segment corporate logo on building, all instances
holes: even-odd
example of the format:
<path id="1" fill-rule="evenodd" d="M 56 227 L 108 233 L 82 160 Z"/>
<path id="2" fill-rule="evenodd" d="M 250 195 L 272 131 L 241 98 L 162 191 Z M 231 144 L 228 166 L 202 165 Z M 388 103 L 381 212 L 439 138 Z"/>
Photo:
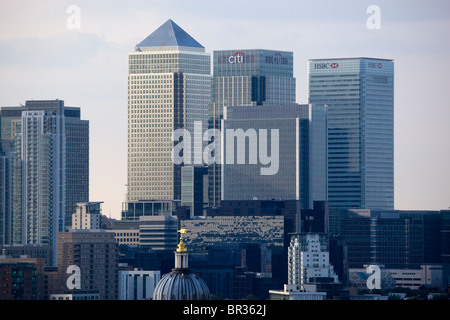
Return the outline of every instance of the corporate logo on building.
<path id="1" fill-rule="evenodd" d="M 234 53 L 234 55 L 229 56 L 228 59 L 228 63 L 233 64 L 240 64 L 244 63 L 244 54 L 242 52 L 238 51 L 239 52 Z"/>
<path id="2" fill-rule="evenodd" d="M 314 65 L 314 69 L 337 69 L 339 66 L 339 64 L 337 63 L 315 63 Z"/>
<path id="3" fill-rule="evenodd" d="M 281 53 L 276 52 L 275 55 L 271 56 L 266 56 L 266 63 L 281 65 L 287 65 L 288 63 L 288 59 L 284 57 L 282 57 Z"/>
<path id="4" fill-rule="evenodd" d="M 382 63 L 374 62 L 368 62 L 368 68 L 377 69 L 382 69 L 383 65 L 382 67 Z"/>

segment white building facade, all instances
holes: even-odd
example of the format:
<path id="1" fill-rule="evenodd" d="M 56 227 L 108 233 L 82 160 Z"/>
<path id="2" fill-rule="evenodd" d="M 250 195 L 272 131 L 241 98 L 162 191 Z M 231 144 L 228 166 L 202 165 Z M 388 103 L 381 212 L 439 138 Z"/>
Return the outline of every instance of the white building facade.
<path id="1" fill-rule="evenodd" d="M 97 230 L 101 229 L 102 216 L 101 209 L 101 202 L 87 202 L 85 203 L 78 203 L 76 208 L 76 212 L 72 216 L 72 229 L 86 229 Z"/>
<path id="2" fill-rule="evenodd" d="M 160 271 L 152 271 L 138 270 L 136 269 L 132 271 L 119 271 L 119 300 L 147 300 L 152 299 L 155 287 L 161 278 L 161 274 Z"/>
<path id="3" fill-rule="evenodd" d="M 292 236 L 290 245 L 288 251 L 288 283 L 294 285 L 303 286 L 309 283 L 311 278 L 321 278 L 325 277 L 330 278 L 334 278 L 334 282 L 338 284 L 338 277 L 334 272 L 334 268 L 329 262 L 329 253 L 327 250 L 327 240 L 325 234 L 313 233 L 300 233 Z"/>

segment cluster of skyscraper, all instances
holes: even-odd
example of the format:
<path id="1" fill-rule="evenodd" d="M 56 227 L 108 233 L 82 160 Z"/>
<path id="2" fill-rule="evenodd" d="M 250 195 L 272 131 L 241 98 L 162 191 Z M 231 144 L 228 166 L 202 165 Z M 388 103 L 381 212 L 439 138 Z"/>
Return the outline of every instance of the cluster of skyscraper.
<path id="1" fill-rule="evenodd" d="M 300 199 L 302 208 L 312 208 L 313 200 L 329 201 L 331 207 L 351 208 L 394 209 L 393 146 L 393 93 L 394 69 L 393 60 L 366 58 L 330 59 L 311 59 L 308 63 L 308 105 L 296 104 L 296 80 L 293 74 L 294 57 L 292 52 L 272 50 L 222 50 L 213 52 L 213 73 L 211 77 L 211 57 L 200 44 L 173 22 L 169 20 L 139 44 L 129 56 L 128 95 L 128 176 L 127 204 L 144 201 L 180 201 L 194 198 L 192 194 L 196 189 L 196 200 L 207 206 L 220 206 L 221 200 L 284 199 Z M 187 166 L 204 167 L 208 169 L 189 169 L 200 174 L 201 186 L 194 184 L 192 179 L 183 179 L 182 168 Z M 180 156 L 185 160 L 181 163 L 173 162 L 173 156 Z M 172 135 L 178 129 L 185 129 L 185 135 Z M 203 215 L 202 211 L 192 210 L 191 215 Z M 201 128 L 199 134 L 195 133 L 195 128 Z"/>
<path id="2" fill-rule="evenodd" d="M 193 250 L 192 267 L 206 279 L 214 294 L 220 291 L 228 297 L 243 298 L 250 277 L 257 277 L 264 293 L 283 282 L 295 286 L 304 285 L 319 277 L 331 279 L 333 283 L 349 274 L 343 266 L 350 261 L 337 255 L 348 249 L 350 258 L 360 247 L 352 241 L 351 235 L 361 230 L 356 226 L 346 231 L 348 209 L 394 210 L 393 135 L 393 96 L 394 66 L 392 60 L 369 58 L 312 59 L 308 61 L 308 104 L 296 104 L 296 84 L 293 53 L 279 50 L 241 49 L 213 51 L 212 60 L 206 49 L 170 19 L 135 47 L 129 55 L 128 92 L 127 200 L 123 203 L 122 220 L 111 222 L 106 231 L 114 234 L 114 239 L 98 230 L 103 229 L 99 202 L 89 202 L 89 122 L 80 118 L 80 108 L 65 107 L 63 101 L 26 101 L 26 106 L 1 108 L 0 179 L 0 245 L 38 245 L 52 248 L 51 266 L 58 266 L 61 279 L 67 278 L 66 269 L 77 263 L 90 272 L 102 264 L 91 252 L 84 254 L 88 241 L 103 237 L 109 241 L 105 256 L 117 251 L 118 244 L 128 244 L 137 258 L 133 261 L 125 253 L 121 259 L 136 267 L 150 263 L 158 279 L 168 252 L 172 263 L 180 219 L 191 233 L 187 240 Z M 106 264 L 104 292 L 112 290 L 117 286 L 108 277 L 116 271 L 118 255 Z M 378 239 L 373 220 L 357 218 L 354 223 L 364 222 L 367 246 Z M 185 259 L 168 278 L 176 279 L 187 267 L 187 250 L 183 247 L 175 259 Z M 344 247 L 327 235 L 350 235 Z M 367 259 L 353 266 L 380 260 L 384 253 L 369 254 Z M 165 287 L 159 287 L 157 297 L 170 295 Z M 91 277 L 81 287 L 94 290 Z M 87 234 L 73 229 L 93 229 Z M 389 219 L 392 224 L 404 223 Z"/>

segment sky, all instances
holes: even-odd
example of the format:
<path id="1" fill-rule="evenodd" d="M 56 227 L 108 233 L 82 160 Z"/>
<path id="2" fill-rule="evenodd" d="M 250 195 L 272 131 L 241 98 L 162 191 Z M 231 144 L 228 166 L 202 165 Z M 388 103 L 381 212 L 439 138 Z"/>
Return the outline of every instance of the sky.
<path id="1" fill-rule="evenodd" d="M 207 53 L 227 49 L 269 49 L 294 52 L 294 72 L 298 103 L 307 103 L 307 60 L 316 58 L 368 57 L 394 59 L 395 67 L 394 115 L 395 119 L 395 210 L 437 210 L 450 208 L 450 104 L 448 99 L 450 68 L 450 1 L 440 0 L 417 1 L 353 0 L 346 1 L 320 0 L 237 1 L 175 0 L 154 1 L 150 0 L 104 0 L 88 1 L 0 0 L 0 106 L 18 106 L 28 100 L 64 100 L 66 106 L 81 107 L 82 119 L 90 120 L 90 201 L 104 201 L 103 214 L 120 220 L 120 210 L 126 195 L 127 165 L 127 89 L 128 53 L 133 51 L 135 46 L 170 18 L 205 47 Z M 368 7 L 375 4 L 379 9 L 378 17 Z"/>

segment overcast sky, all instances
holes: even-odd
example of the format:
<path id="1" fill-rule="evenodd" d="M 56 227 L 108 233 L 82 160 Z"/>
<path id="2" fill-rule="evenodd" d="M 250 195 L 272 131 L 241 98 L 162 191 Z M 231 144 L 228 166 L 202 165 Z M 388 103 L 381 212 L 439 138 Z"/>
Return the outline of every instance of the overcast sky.
<path id="1" fill-rule="evenodd" d="M 118 219 L 126 191 L 127 115 L 127 91 L 128 53 L 134 50 L 134 46 L 170 18 L 205 47 L 207 52 L 224 49 L 274 49 L 294 52 L 294 74 L 297 80 L 297 103 L 307 103 L 307 60 L 311 58 L 366 57 L 395 59 L 395 209 L 439 210 L 450 207 L 450 104 L 448 99 L 450 88 L 450 2 L 445 0 L 409 1 L 354 0 L 350 1 L 322 0 L 235 1 L 177 0 L 152 1 L 146 0 L 70 1 L 0 0 L 0 106 L 15 106 L 32 99 L 62 99 L 67 106 L 82 107 L 82 118 L 90 121 L 90 201 L 104 201 L 103 213 Z M 368 29 L 367 21 L 372 15 L 366 11 L 371 4 L 380 7 L 380 29 Z M 79 16 L 70 9 L 73 4 L 79 9 Z"/>

